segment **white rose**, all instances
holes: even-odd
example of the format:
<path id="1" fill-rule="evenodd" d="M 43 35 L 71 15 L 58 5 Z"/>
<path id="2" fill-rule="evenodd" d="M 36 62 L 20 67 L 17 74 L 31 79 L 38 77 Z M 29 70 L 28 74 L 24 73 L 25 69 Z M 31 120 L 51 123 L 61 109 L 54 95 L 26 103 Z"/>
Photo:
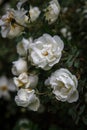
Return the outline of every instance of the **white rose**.
<path id="1" fill-rule="evenodd" d="M 1 33 L 2 37 L 7 38 L 5 37 L 12 38 L 13 38 L 21 34 L 21 33 L 24 29 L 24 27 L 19 25 L 25 25 L 26 19 L 26 14 L 25 16 L 26 13 L 27 12 L 21 9 L 21 10 L 8 9 L 6 14 L 2 16 L 1 20 L 0 18 Z"/>
<path id="2" fill-rule="evenodd" d="M 22 87 L 27 88 L 32 88 L 36 87 L 36 86 L 38 82 L 38 76 L 36 75 L 32 75 L 28 76 L 27 73 L 23 72 L 25 73 L 22 73 L 18 76 L 20 77 L 14 77 L 14 82 L 17 87 L 18 88 Z"/>
<path id="3" fill-rule="evenodd" d="M 28 68 L 27 67 L 27 62 L 21 58 L 17 59 L 19 60 L 13 62 L 12 72 L 14 75 L 18 75 L 24 72 L 27 72 Z"/>
<path id="4" fill-rule="evenodd" d="M 0 79 L 0 98 L 3 97 L 6 99 L 9 99 L 10 98 L 10 94 L 9 91 L 14 92 L 15 90 L 15 86 L 12 80 L 13 79 L 9 79 L 5 76 L 1 76 Z"/>
<path id="5" fill-rule="evenodd" d="M 21 88 L 18 92 L 16 98 L 15 96 L 15 100 L 18 106 L 27 107 L 31 110 L 36 111 L 37 111 L 40 105 L 40 101 L 39 100 L 37 96 L 36 98 L 35 91 L 34 90 L 22 89 Z"/>
<path id="6" fill-rule="evenodd" d="M 40 67 L 45 70 L 48 70 L 52 68 L 52 66 L 59 62 L 61 57 L 63 48 L 64 48 L 64 44 L 62 40 L 61 40 L 59 36 L 55 35 L 57 36 L 52 37 L 48 34 L 44 34 L 44 35 L 34 41 L 34 43 L 30 44 L 30 48 L 29 52 L 30 50 L 30 54 L 31 60 L 32 62 L 35 66 Z"/>
<path id="7" fill-rule="evenodd" d="M 60 12 L 60 6 L 57 0 L 52 0 L 49 4 L 49 5 L 45 11 L 45 17 L 49 24 L 50 24 L 54 23 L 57 19 Z"/>
<path id="8" fill-rule="evenodd" d="M 22 56 L 26 56 L 27 54 L 28 48 L 29 50 L 29 45 L 32 41 L 32 38 L 27 39 L 23 38 L 22 41 L 17 44 L 17 53 Z"/>
<path id="9" fill-rule="evenodd" d="M 30 6 L 29 15 L 30 13 L 30 21 L 32 22 L 36 20 L 39 16 L 41 12 L 38 7 L 34 7 Z"/>
<path id="10" fill-rule="evenodd" d="M 28 12 L 22 8 L 17 10 L 12 9 L 13 14 L 14 18 L 18 24 L 25 26 L 26 26 L 26 22 L 27 23 L 29 18 L 28 17 L 26 14 Z"/>
<path id="11" fill-rule="evenodd" d="M 0 79 L 0 98 L 3 97 L 9 99 L 10 97 L 10 95 L 8 89 L 8 81 L 6 77 L 7 76 L 1 76 Z"/>
<path id="12" fill-rule="evenodd" d="M 60 69 L 56 71 L 50 76 L 52 77 L 48 78 L 49 79 L 45 81 L 46 86 L 47 85 L 51 85 L 52 89 L 53 89 L 53 93 L 54 93 L 57 100 L 65 102 L 64 101 L 70 102 L 68 103 L 76 102 L 78 99 L 79 95 L 77 89 L 78 82 L 76 76 L 71 74 L 67 69 Z"/>

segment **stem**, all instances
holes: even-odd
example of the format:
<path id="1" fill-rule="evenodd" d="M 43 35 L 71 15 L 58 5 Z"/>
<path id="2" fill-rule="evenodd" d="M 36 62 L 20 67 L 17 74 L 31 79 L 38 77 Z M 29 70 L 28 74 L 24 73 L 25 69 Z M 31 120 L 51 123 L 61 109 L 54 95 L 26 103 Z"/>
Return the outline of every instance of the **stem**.
<path id="1" fill-rule="evenodd" d="M 22 25 L 15 21 L 16 24 L 22 27 L 27 28 L 29 27 Z"/>
<path id="2" fill-rule="evenodd" d="M 36 92 L 35 91 L 36 94 L 41 95 L 48 95 L 50 93 L 46 92 L 42 93 Z"/>

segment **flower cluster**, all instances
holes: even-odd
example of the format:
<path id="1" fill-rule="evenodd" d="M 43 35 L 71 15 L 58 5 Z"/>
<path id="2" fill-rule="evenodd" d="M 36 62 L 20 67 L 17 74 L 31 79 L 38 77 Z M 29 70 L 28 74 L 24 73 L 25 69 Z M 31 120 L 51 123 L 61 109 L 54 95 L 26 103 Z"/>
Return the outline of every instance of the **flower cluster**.
<path id="1" fill-rule="evenodd" d="M 17 87 L 18 93 L 16 97 L 15 98 L 16 103 L 20 106 L 27 107 L 32 110 L 37 111 L 40 106 L 40 102 L 38 96 L 37 98 L 35 90 L 37 89 L 38 83 L 38 75 L 33 74 L 33 72 L 31 73 L 29 73 L 31 67 L 33 66 L 37 69 L 40 68 L 44 70 L 45 71 L 49 71 L 55 64 L 59 63 L 60 59 L 61 59 L 62 53 L 64 46 L 64 44 L 60 37 L 57 35 L 52 37 L 51 35 L 47 34 L 43 34 L 42 36 L 34 40 L 31 38 L 27 39 L 23 38 L 22 41 L 17 44 L 17 51 L 20 57 L 18 60 L 13 62 L 12 73 L 18 77 L 14 77 L 14 82 Z M 66 101 L 70 103 L 77 101 L 78 97 L 79 97 L 78 94 L 77 88 L 78 82 L 76 76 L 72 75 L 67 69 L 61 68 L 52 73 L 52 74 L 49 78 L 44 81 L 44 85 L 46 86 L 50 86 L 52 88 L 52 92 L 55 96 L 57 100 L 65 102 Z M 27 60 L 26 58 L 27 56 Z M 28 52 L 30 53 L 27 53 Z"/>
<path id="2" fill-rule="evenodd" d="M 30 110 L 37 111 L 40 107 L 41 103 L 40 102 L 40 98 L 39 94 L 41 93 L 41 91 L 39 92 L 39 81 L 44 82 L 44 86 L 48 88 L 49 86 L 51 91 L 52 96 L 54 96 L 56 100 L 64 102 L 67 101 L 68 103 L 72 103 L 77 101 L 79 97 L 78 90 L 77 91 L 78 81 L 76 77 L 76 76 L 71 74 L 68 69 L 62 68 L 58 68 L 54 73 L 53 68 L 54 67 L 61 62 L 62 53 L 64 49 L 64 43 L 60 37 L 61 36 L 55 35 L 53 36 L 47 33 L 44 33 L 43 35 L 35 39 L 32 37 L 27 38 L 23 37 L 21 41 L 18 42 L 16 47 L 17 49 L 17 53 L 19 54 L 19 58 L 18 60 L 13 62 L 12 72 L 14 76 L 13 80 L 16 86 L 17 92 L 17 94 L 15 98 L 15 101 L 18 106 L 26 107 Z M 0 21 L 1 29 L 1 33 L 3 37 L 13 37 L 18 36 L 23 29 L 29 26 L 29 24 L 33 22 L 38 18 L 41 13 L 40 9 L 38 7 L 34 7 L 30 5 L 30 9 L 29 10 L 25 10 L 22 6 L 28 0 L 20 0 L 18 4 L 17 5 L 17 10 L 12 9 L 8 10 L 7 14 L 2 17 Z M 50 24 L 54 23 L 57 19 L 60 11 L 60 6 L 57 0 L 52 0 L 51 2 L 50 0 L 48 7 L 45 9 L 43 9 L 45 20 L 47 20 L 49 25 Z M 41 81 L 40 78 L 41 72 L 47 73 L 52 72 L 51 76 L 48 76 L 48 78 L 41 79 L 44 81 Z"/>
<path id="3" fill-rule="evenodd" d="M 12 71 L 15 76 L 13 79 L 16 86 L 16 88 L 18 92 L 16 98 L 15 96 L 15 100 L 18 106 L 28 107 L 30 110 L 37 111 L 40 105 L 40 103 L 39 99 L 36 95 L 35 93 L 35 89 L 37 85 L 38 81 L 38 75 L 32 73 L 32 74 L 28 72 L 28 68 L 26 60 L 25 60 L 21 58 L 16 61 L 14 62 L 13 63 Z"/>
<path id="4" fill-rule="evenodd" d="M 41 14 L 41 10 L 37 7 L 32 7 L 34 6 L 30 5 L 29 10 L 27 10 L 23 8 L 22 9 L 22 5 L 26 2 L 28 1 L 26 0 L 22 0 L 22 1 L 20 0 L 17 5 L 17 9 L 16 10 L 12 8 L 8 8 L 7 11 L 7 13 L 1 17 L 3 18 L 0 19 L 1 33 L 2 37 L 4 38 L 8 37 L 9 38 L 13 38 L 23 33 L 24 29 L 27 28 L 28 28 L 29 24 L 37 20 L 37 19 L 40 15 Z M 49 2 L 49 6 L 45 9 L 42 10 L 43 13 L 44 11 L 44 15 L 46 22 L 47 20 L 49 24 L 50 24 L 54 23 L 57 19 L 60 11 L 60 7 L 58 1 L 56 0 L 51 0 L 53 1 Z"/>

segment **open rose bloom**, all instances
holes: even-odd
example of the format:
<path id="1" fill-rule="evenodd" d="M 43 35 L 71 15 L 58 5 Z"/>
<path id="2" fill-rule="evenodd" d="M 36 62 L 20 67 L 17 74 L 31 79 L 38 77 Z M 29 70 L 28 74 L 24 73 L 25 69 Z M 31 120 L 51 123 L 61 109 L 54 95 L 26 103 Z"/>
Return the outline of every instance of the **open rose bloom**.
<path id="1" fill-rule="evenodd" d="M 54 94 L 57 100 L 65 102 L 66 101 L 70 103 L 75 102 L 77 101 L 79 97 L 77 89 L 78 81 L 75 75 L 73 75 L 66 69 L 62 69 L 64 68 L 57 70 L 53 73 L 52 73 L 51 77 L 48 78 L 45 82 L 46 85 L 50 85 L 53 90 L 53 94 Z"/>
<path id="2" fill-rule="evenodd" d="M 8 37 L 9 38 L 13 38 L 20 35 L 24 29 L 24 25 L 25 27 L 28 20 L 28 16 L 26 15 L 27 11 L 22 8 L 21 9 L 22 4 L 23 3 L 17 5 L 17 10 L 12 9 L 14 8 L 7 9 L 7 10 L 6 14 L 2 16 L 0 20 L 1 32 L 2 37 L 4 38 Z"/>
<path id="3" fill-rule="evenodd" d="M 31 59 L 32 64 L 45 70 L 48 70 L 52 68 L 55 64 L 59 62 L 62 55 L 62 51 L 64 47 L 64 43 L 63 42 L 60 38 L 60 37 L 56 35 L 52 37 L 51 35 L 47 34 L 43 34 L 42 36 L 37 39 L 35 39 L 33 43 L 31 43 L 29 47 L 30 54 L 29 58 Z"/>
<path id="4" fill-rule="evenodd" d="M 2 37 L 5 38 L 7 37 L 12 38 L 17 36 L 23 31 L 24 27 L 19 24 L 21 23 L 17 24 L 17 22 L 18 22 L 16 18 L 15 20 L 16 16 L 16 12 L 17 14 L 18 12 L 20 16 L 20 14 L 19 11 L 15 12 L 13 9 L 9 9 L 5 15 L 4 14 L 0 20 L 1 32 Z M 22 15 L 24 15 L 23 13 Z"/>

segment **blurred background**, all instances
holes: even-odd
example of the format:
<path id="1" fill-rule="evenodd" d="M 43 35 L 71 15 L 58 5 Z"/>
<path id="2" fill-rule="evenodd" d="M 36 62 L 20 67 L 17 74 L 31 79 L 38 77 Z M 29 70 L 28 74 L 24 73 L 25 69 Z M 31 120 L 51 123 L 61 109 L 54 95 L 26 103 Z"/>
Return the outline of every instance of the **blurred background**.
<path id="1" fill-rule="evenodd" d="M 65 51 L 69 53 L 62 54 L 67 56 L 67 59 L 63 59 L 64 61 L 63 60 L 64 65 L 69 67 L 68 68 L 73 72 L 74 71 L 79 81 L 79 85 L 78 87 L 80 95 L 79 100 L 76 104 L 59 103 L 55 102 L 44 101 L 45 109 L 43 113 L 42 111 L 44 110 L 37 111 L 39 112 L 34 112 L 30 111 L 25 108 L 19 107 L 15 104 L 14 98 L 16 94 L 14 83 L 12 82 L 12 78 L 13 76 L 11 72 L 12 64 L 12 62 L 16 60 L 18 57 L 16 50 L 16 47 L 17 41 L 22 38 L 20 37 L 12 39 L 2 38 L 0 34 L 0 86 L 1 86 L 2 85 L 2 81 L 4 82 L 3 89 L 0 87 L 0 126 L 0 130 L 69 130 L 67 129 L 72 130 L 76 128 L 78 130 L 86 130 L 87 126 L 87 0 L 59 0 L 60 5 L 61 7 L 61 11 L 58 19 L 55 23 L 50 26 L 45 25 L 45 22 L 43 26 L 44 27 L 41 31 L 41 28 L 37 33 L 38 27 L 38 22 L 34 31 L 32 27 L 31 26 L 28 36 L 38 37 L 39 36 L 45 32 L 49 33 L 53 35 L 58 34 L 63 40 L 65 44 Z M 17 0 L 13 1 L 14 0 L 0 0 L 0 19 L 3 14 L 5 14 L 7 8 L 12 7 L 10 8 L 15 8 L 16 6 Z M 41 8 L 41 4 L 48 4 L 46 0 L 30 0 L 30 3 Z M 13 86 L 13 90 L 11 87 L 9 86 Z M 62 63 L 61 61 L 61 65 L 62 67 Z"/>

